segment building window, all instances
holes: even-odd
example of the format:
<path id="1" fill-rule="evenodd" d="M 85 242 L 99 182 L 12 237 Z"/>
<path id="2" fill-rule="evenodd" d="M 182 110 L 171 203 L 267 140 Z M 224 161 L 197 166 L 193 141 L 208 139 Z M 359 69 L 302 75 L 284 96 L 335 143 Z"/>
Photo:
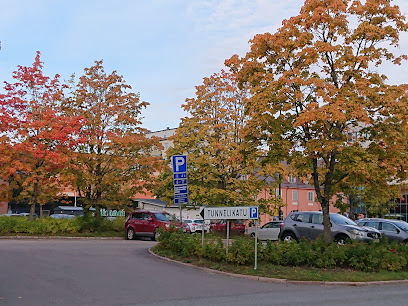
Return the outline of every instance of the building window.
<path id="1" fill-rule="evenodd" d="M 169 146 L 169 144 L 167 143 L 164 144 L 164 149 L 167 150 L 168 150 Z"/>
<path id="2" fill-rule="evenodd" d="M 298 200 L 298 192 L 297 190 L 293 190 L 292 193 L 292 200 L 293 202 L 297 202 Z"/>
<path id="3" fill-rule="evenodd" d="M 313 191 L 309 191 L 308 194 L 308 202 L 314 202 L 314 192 Z"/>
<path id="4" fill-rule="evenodd" d="M 292 175 L 290 175 L 289 178 L 289 183 L 295 183 L 296 182 L 296 178 Z"/>
<path id="5" fill-rule="evenodd" d="M 278 187 L 276 190 L 275 188 L 275 196 L 277 197 L 281 196 L 281 189 L 280 191 Z"/>

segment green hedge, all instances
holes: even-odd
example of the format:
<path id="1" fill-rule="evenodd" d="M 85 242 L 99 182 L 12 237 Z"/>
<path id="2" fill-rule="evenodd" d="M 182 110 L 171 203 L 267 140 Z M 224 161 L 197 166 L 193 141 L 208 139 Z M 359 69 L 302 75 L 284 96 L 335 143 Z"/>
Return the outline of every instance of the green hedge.
<path id="1" fill-rule="evenodd" d="M 323 240 L 319 239 L 315 241 L 302 240 L 298 243 L 271 242 L 269 241 L 265 244 L 258 242 L 258 261 L 283 266 L 303 266 L 321 268 L 343 268 L 368 272 L 384 270 L 391 271 L 408 271 L 408 248 L 407 244 L 389 243 L 385 238 L 376 243 L 351 242 L 343 246 L 339 246 L 335 243 L 326 245 Z M 193 235 L 185 234 L 179 231 L 162 231 L 159 238 L 160 244 L 155 248 L 178 256 L 203 258 L 218 262 L 224 261 L 235 265 L 252 265 L 254 261 L 254 240 L 246 237 L 239 237 L 233 240 L 227 256 L 224 244 L 220 239 L 206 239 L 203 247 L 200 235 Z"/>
<path id="2" fill-rule="evenodd" d="M 105 218 L 97 218 L 90 216 L 86 216 L 69 219 L 57 219 L 46 217 L 30 221 L 27 217 L 10 217 L 0 217 L 0 235 L 19 234 L 44 235 L 73 234 L 96 233 L 111 232 L 115 232 L 119 234 L 124 234 L 124 228 L 125 218 L 117 218 L 111 221 Z"/>

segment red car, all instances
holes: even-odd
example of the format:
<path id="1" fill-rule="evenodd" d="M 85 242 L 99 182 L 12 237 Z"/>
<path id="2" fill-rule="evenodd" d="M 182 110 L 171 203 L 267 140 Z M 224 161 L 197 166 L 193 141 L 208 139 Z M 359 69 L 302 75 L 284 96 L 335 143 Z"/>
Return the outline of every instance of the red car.
<path id="1" fill-rule="evenodd" d="M 238 220 L 233 220 L 235 221 L 230 221 L 230 232 L 239 233 L 245 233 L 245 225 L 242 221 Z M 213 232 L 226 232 L 226 228 L 227 222 L 226 220 L 220 220 L 215 223 L 211 224 L 210 231 Z"/>
<path id="2" fill-rule="evenodd" d="M 150 240 L 156 240 L 157 234 L 157 229 L 162 226 L 166 229 L 169 229 L 170 223 L 166 212 L 148 211 L 141 210 L 130 213 L 127 219 L 125 224 L 125 228 L 126 238 L 130 240 L 134 239 L 137 237 L 147 237 L 152 239 Z"/>

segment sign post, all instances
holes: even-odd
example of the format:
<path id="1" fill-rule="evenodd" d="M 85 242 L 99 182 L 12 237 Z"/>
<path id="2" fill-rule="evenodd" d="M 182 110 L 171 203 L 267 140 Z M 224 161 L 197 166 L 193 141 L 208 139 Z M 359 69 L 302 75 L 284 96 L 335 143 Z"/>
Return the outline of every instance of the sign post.
<path id="1" fill-rule="evenodd" d="M 257 230 L 259 223 L 258 218 L 255 223 L 255 259 L 254 270 L 257 270 L 257 252 L 258 238 L 258 234 Z"/>
<path id="2" fill-rule="evenodd" d="M 229 220 L 240 220 L 244 219 L 245 220 L 254 219 L 258 220 L 259 215 L 257 206 L 250 206 L 248 207 L 201 207 L 200 212 L 200 216 L 205 220 L 227 220 L 227 240 L 226 253 L 228 256 L 229 236 Z M 257 270 L 257 230 L 255 233 L 255 265 L 254 269 Z M 255 222 L 258 224 L 258 221 Z"/>
<path id="3" fill-rule="evenodd" d="M 180 210 L 180 222 L 182 222 L 182 203 L 188 203 L 188 194 L 187 171 L 187 155 L 173 155 L 172 158 L 173 173 L 174 195 L 174 203 L 179 204 Z"/>

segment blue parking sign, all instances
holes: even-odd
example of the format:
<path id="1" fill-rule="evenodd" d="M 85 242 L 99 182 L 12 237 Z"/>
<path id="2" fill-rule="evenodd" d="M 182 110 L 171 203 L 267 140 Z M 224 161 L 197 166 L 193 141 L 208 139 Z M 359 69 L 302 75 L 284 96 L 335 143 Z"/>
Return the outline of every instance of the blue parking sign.
<path id="1" fill-rule="evenodd" d="M 254 206 L 255 207 L 250 207 L 250 219 L 258 219 L 258 207 Z"/>

